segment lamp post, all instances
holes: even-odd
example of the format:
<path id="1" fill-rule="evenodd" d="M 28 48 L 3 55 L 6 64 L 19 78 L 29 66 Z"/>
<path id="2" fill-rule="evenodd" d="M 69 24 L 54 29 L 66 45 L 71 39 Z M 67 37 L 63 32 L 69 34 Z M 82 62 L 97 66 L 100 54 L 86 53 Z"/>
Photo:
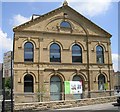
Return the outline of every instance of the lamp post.
<path id="1" fill-rule="evenodd" d="M 2 81 L 2 93 L 3 97 L 2 106 L 2 112 L 5 112 L 5 78 L 3 76 Z"/>

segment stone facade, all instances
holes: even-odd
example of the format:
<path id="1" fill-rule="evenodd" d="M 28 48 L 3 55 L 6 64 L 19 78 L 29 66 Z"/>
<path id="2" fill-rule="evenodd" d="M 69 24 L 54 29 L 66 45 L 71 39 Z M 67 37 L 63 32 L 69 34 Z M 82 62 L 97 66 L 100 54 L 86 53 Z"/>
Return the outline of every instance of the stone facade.
<path id="1" fill-rule="evenodd" d="M 37 101 L 33 99 L 35 93 L 40 92 L 45 93 L 42 98 L 42 101 L 51 101 L 51 83 L 53 84 L 51 80 L 52 76 L 58 76 L 60 79 L 60 84 L 61 90 L 60 92 L 61 96 L 60 100 L 66 100 L 71 99 L 74 95 L 64 95 L 64 81 L 72 81 L 74 76 L 76 75 L 80 77 L 82 81 L 83 85 L 83 90 L 85 93 L 85 97 L 89 97 L 93 96 L 94 92 L 98 90 L 98 78 L 100 74 L 103 74 L 105 78 L 105 82 L 107 86 L 106 90 L 112 90 L 113 86 L 112 79 L 113 70 L 111 56 L 111 43 L 110 41 L 111 35 L 107 32 L 86 18 L 74 10 L 65 3 L 63 6 L 48 13 L 19 26 L 13 29 L 14 33 L 14 88 L 15 102 L 25 99 L 25 101 L 29 99 L 31 101 Z M 61 62 L 50 62 L 50 46 L 54 43 L 60 46 L 60 50 Z M 34 47 L 33 51 L 34 56 L 32 62 L 25 62 L 24 59 L 25 57 L 24 52 L 24 46 L 26 42 L 32 43 Z M 82 63 L 72 63 L 72 46 L 77 45 L 81 47 L 82 51 Z M 24 93 L 25 77 L 29 73 L 33 78 L 33 93 Z M 96 48 L 98 45 L 102 47 L 104 52 L 103 51 L 104 59 L 104 63 L 101 64 L 96 62 Z M 65 28 L 60 25 L 61 21 L 66 21 L 71 24 L 71 28 Z M 109 94 L 110 96 L 110 91 Z"/>

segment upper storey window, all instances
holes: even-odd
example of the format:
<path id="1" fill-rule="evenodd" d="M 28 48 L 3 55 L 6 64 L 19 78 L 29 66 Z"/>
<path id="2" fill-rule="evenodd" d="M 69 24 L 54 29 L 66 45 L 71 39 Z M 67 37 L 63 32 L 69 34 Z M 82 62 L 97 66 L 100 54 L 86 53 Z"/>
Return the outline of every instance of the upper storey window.
<path id="1" fill-rule="evenodd" d="M 32 43 L 30 42 L 26 42 L 24 46 L 24 61 L 27 62 L 33 62 L 33 54 L 34 48 Z"/>
<path id="2" fill-rule="evenodd" d="M 61 21 L 60 27 L 67 28 L 71 28 L 71 26 L 69 22 L 65 21 L 63 21 L 62 23 Z"/>
<path id="3" fill-rule="evenodd" d="M 96 53 L 97 63 L 101 63 L 100 64 L 104 63 L 104 52 L 102 47 L 98 45 L 96 48 Z"/>
<path id="4" fill-rule="evenodd" d="M 82 50 L 80 46 L 76 44 L 72 46 L 72 62 L 78 62 L 82 63 Z"/>
<path id="5" fill-rule="evenodd" d="M 60 46 L 58 44 L 54 43 L 50 46 L 50 62 L 61 62 L 61 53 Z"/>

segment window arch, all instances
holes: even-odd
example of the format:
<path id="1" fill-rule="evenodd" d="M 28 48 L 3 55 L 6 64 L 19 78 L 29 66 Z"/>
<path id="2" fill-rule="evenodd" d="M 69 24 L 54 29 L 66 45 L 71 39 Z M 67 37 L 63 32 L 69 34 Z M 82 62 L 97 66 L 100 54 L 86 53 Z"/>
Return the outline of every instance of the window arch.
<path id="1" fill-rule="evenodd" d="M 33 84 L 34 80 L 33 82 L 33 76 L 29 74 L 28 74 L 24 76 L 24 92 L 33 92 Z"/>
<path id="2" fill-rule="evenodd" d="M 101 73 L 98 77 L 98 90 L 105 90 L 105 76 L 102 74 Z"/>
<path id="3" fill-rule="evenodd" d="M 30 42 L 26 42 L 24 45 L 24 59 L 25 63 L 27 61 L 33 62 L 33 59 L 34 55 L 33 57 L 34 53 L 34 47 L 32 43 Z"/>
<path id="4" fill-rule="evenodd" d="M 97 63 L 102 63 L 100 64 L 104 63 L 104 51 L 102 46 L 98 45 L 96 48 L 96 57 Z"/>
<path id="5" fill-rule="evenodd" d="M 60 27 L 69 28 L 71 28 L 71 24 L 70 23 L 66 21 L 62 21 L 60 24 Z"/>
<path id="6" fill-rule="evenodd" d="M 72 62 L 78 62 L 82 63 L 82 48 L 78 45 L 76 44 L 72 46 Z"/>
<path id="7" fill-rule="evenodd" d="M 50 62 L 61 62 L 61 50 L 59 45 L 55 43 L 53 43 L 50 47 Z"/>

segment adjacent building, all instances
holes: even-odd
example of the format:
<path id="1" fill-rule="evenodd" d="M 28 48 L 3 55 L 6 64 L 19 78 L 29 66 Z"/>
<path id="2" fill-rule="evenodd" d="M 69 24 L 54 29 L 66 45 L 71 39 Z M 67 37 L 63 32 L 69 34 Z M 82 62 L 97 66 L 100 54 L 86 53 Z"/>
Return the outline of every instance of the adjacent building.
<path id="1" fill-rule="evenodd" d="M 120 71 L 116 71 L 118 72 L 114 72 L 114 86 L 120 86 Z"/>
<path id="2" fill-rule="evenodd" d="M 92 97 L 104 96 L 101 91 L 106 91 L 106 95 L 111 95 L 111 91 L 113 88 L 113 69 L 111 55 L 111 44 L 110 40 L 111 36 L 108 32 L 101 28 L 91 21 L 70 7 L 67 2 L 64 2 L 62 6 L 54 10 L 29 21 L 21 25 L 16 27 L 13 29 L 14 33 L 14 94 L 15 102 L 33 101 L 37 101 L 39 100 L 43 101 L 60 100 L 81 99 L 81 98 Z M 83 94 L 65 94 L 64 85 L 65 81 L 82 81 Z M 41 93 L 40 99 L 34 95 L 37 93 Z"/>
<path id="3" fill-rule="evenodd" d="M 0 63 L 0 111 L 3 111 L 1 110 L 2 108 L 2 101 L 3 97 L 2 94 L 2 63 Z"/>
<path id="4" fill-rule="evenodd" d="M 3 69 L 2 65 L 4 64 L 0 63 L 0 96 L 2 93 L 2 81 L 3 71 L 2 67 Z"/>
<path id="5" fill-rule="evenodd" d="M 12 51 L 7 51 L 9 52 L 4 53 L 3 62 L 3 77 L 5 77 L 6 78 L 11 76 L 11 63 L 13 63 L 12 59 L 13 60 L 12 52 L 13 53 Z"/>

